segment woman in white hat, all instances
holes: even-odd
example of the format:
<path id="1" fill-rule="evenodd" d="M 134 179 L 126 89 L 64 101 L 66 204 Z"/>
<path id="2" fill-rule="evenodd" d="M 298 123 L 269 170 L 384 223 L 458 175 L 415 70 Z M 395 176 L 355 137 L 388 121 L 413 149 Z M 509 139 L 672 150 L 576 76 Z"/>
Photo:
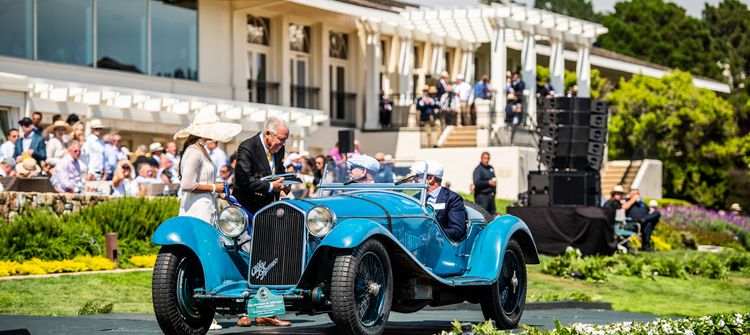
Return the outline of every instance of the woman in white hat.
<path id="1" fill-rule="evenodd" d="M 179 216 L 192 216 L 211 223 L 216 215 L 216 194 L 224 192 L 223 183 L 215 183 L 216 167 L 205 150 L 205 144 L 207 140 L 226 142 L 230 140 L 240 132 L 242 128 L 239 124 L 221 122 L 218 116 L 212 111 L 204 110 L 198 112 L 192 123 L 186 128 L 177 132 L 173 138 L 178 139 L 185 139 L 184 145 L 180 159 L 179 174 L 182 193 L 179 212 Z"/>
<path id="2" fill-rule="evenodd" d="M 46 149 L 47 149 L 47 157 L 46 162 L 54 167 L 59 160 L 65 156 L 66 150 L 65 142 L 63 136 L 73 131 L 72 127 L 62 120 L 58 120 L 51 125 L 45 128 L 43 132 L 44 134 L 44 138 L 49 138 Z M 50 134 L 55 135 L 50 138 Z"/>

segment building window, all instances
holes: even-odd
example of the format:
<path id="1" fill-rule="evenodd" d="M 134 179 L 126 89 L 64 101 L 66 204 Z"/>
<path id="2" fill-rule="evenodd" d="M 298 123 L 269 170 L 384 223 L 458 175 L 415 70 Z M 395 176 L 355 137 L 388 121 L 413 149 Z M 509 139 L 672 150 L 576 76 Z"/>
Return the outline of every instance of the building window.
<path id="1" fill-rule="evenodd" d="M 337 58 L 346 60 L 348 57 L 348 34 L 342 33 L 330 32 L 329 37 L 329 56 L 333 58 Z"/>
<path id="2" fill-rule="evenodd" d="M 67 64 L 93 66 L 93 12 L 92 0 L 47 0 L 37 2 L 38 41 L 37 50 L 39 60 Z"/>
<path id="3" fill-rule="evenodd" d="M 198 79 L 197 24 L 197 0 L 171 1 L 163 1 L 151 0 L 152 39 L 151 44 L 152 74 L 158 76 L 196 80 Z"/>
<path id="4" fill-rule="evenodd" d="M 270 27 L 270 19 L 263 17 L 258 17 L 251 15 L 247 15 L 247 31 L 248 29 L 247 42 L 249 43 L 258 44 L 267 46 L 269 45 Z"/>
<path id="5" fill-rule="evenodd" d="M 33 24 L 32 19 L 33 13 L 32 0 L 0 0 L 0 22 L 2 22 L 2 29 L 0 29 L 0 55 L 32 59 L 33 57 Z"/>
<path id="6" fill-rule="evenodd" d="M 132 0 L 128 1 L 116 0 L 98 0 L 96 8 L 97 14 L 96 24 L 97 32 L 97 67 L 140 73 L 148 73 L 147 16 L 147 10 L 148 4 L 147 0 Z"/>
<path id="7" fill-rule="evenodd" d="M 289 26 L 289 30 L 290 50 L 295 51 L 309 53 L 310 43 L 309 37 L 310 35 L 310 27 L 301 25 L 291 24 Z"/>

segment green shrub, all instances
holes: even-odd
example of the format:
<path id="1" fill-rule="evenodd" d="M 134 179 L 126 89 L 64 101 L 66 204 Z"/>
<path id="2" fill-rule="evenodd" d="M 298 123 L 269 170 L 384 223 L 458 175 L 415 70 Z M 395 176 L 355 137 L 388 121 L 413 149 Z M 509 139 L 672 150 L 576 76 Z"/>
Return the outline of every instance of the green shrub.
<path id="1" fill-rule="evenodd" d="M 48 209 L 33 209 L 16 216 L 10 221 L 0 221 L 0 259 L 21 262 L 35 257 L 44 260 L 56 260 L 71 259 L 79 255 L 100 255 L 104 253 L 105 234 L 109 232 L 118 232 L 119 259 L 126 259 L 131 256 L 154 253 L 159 249 L 149 241 L 158 224 L 178 214 L 178 202 L 176 198 L 133 198 L 127 197 L 113 200 L 88 207 L 75 214 L 57 216 Z"/>
<path id="2" fill-rule="evenodd" d="M 83 305 L 78 311 L 78 315 L 108 314 L 112 312 L 114 303 L 102 304 L 97 303 L 96 300 L 90 300 Z"/>

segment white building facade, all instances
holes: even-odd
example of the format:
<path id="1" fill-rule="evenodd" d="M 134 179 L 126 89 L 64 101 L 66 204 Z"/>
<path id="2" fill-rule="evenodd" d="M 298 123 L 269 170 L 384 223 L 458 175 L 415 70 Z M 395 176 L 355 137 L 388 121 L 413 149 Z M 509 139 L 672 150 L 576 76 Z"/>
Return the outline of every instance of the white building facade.
<path id="1" fill-rule="evenodd" d="M 472 84 L 482 73 L 490 76 L 495 86 L 503 86 L 506 71 L 520 68 L 530 95 L 534 94 L 537 63 L 551 68 L 552 84 L 562 86 L 564 68 L 576 70 L 579 96 L 587 96 L 591 66 L 617 73 L 641 73 L 660 77 L 666 70 L 591 54 L 592 43 L 607 29 L 597 24 L 515 4 L 438 9 L 412 7 L 393 1 L 376 1 L 292 0 L 285 1 L 247 0 L 0 0 L 0 20 L 6 27 L 0 31 L 0 128 L 4 133 L 22 117 L 40 111 L 49 125 L 53 114 L 77 114 L 84 119 L 101 118 L 110 130 L 119 132 L 131 149 L 140 144 L 169 140 L 177 130 L 187 125 L 195 112 L 203 108 L 215 109 L 224 120 L 243 123 L 243 132 L 228 147 L 228 153 L 241 141 L 255 134 L 267 117 L 274 114 L 290 121 L 292 138 L 287 150 L 325 153 L 336 143 L 338 130 L 354 128 L 366 153 L 387 152 L 401 159 L 437 158 L 445 161 L 451 178 L 458 191 L 468 192 L 470 172 L 479 161 L 451 160 L 451 151 L 422 147 L 412 105 L 414 98 L 424 85 L 435 80 L 438 73 L 447 71 L 451 80 L 461 74 Z M 533 151 L 493 148 L 497 155 L 513 155 L 512 159 L 493 160 L 494 167 L 509 171 L 501 198 L 513 198 L 526 187 L 522 177 L 532 166 Z M 396 106 L 386 128 L 379 121 L 379 100 L 381 90 L 393 98 Z M 478 120 L 479 134 L 489 135 L 500 127 L 500 118 Z M 696 78 L 696 85 L 722 92 L 729 89 L 723 84 Z M 504 99 L 497 99 L 494 108 L 498 116 L 504 109 Z M 490 141 L 477 141 L 480 152 Z"/>

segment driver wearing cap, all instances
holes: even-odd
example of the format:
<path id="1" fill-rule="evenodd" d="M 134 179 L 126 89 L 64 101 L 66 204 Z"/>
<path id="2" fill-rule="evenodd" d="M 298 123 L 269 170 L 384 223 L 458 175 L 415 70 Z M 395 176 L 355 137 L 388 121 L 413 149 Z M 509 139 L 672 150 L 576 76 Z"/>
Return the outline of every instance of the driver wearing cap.
<path id="1" fill-rule="evenodd" d="M 417 163 L 410 168 L 412 173 L 416 174 L 415 181 L 419 183 L 426 170 L 427 198 L 427 203 L 432 205 L 435 210 L 435 217 L 448 237 L 454 241 L 462 240 L 466 233 L 466 210 L 461 196 L 447 188 L 441 186 L 444 169 L 440 162 L 433 160 Z"/>
<path id="2" fill-rule="evenodd" d="M 352 156 L 352 157 L 347 160 L 347 164 L 349 171 L 349 180 L 357 180 L 362 183 L 374 183 L 374 177 L 378 172 L 380 168 L 379 162 L 374 158 L 370 156 L 362 154 Z"/>

